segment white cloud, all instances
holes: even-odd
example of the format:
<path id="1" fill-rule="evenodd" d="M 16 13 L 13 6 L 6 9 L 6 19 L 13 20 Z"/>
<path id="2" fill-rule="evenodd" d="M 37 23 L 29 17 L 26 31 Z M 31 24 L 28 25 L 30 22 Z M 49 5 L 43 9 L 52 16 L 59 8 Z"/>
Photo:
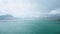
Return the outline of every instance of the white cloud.
<path id="1" fill-rule="evenodd" d="M 54 15 L 58 13 L 56 10 L 53 10 L 48 13 L 50 15 Z"/>
<path id="2" fill-rule="evenodd" d="M 34 9 L 37 5 L 36 4 L 32 4 L 26 0 L 27 1 L 21 0 L 0 0 L 0 9 L 2 10 L 0 10 L 2 14 L 12 14 L 13 16 L 22 17 L 31 16 L 29 17 L 37 16 L 38 15 L 39 17 L 39 14 L 35 12 L 31 12 L 33 11 L 33 7 Z M 32 10 L 31 11 L 31 9 L 32 9 Z"/>
<path id="3" fill-rule="evenodd" d="M 54 10 L 52 10 L 47 14 L 51 15 L 60 14 L 60 8 Z"/>
<path id="4" fill-rule="evenodd" d="M 53 10 L 52 10 L 48 13 L 46 14 L 49 14 L 45 17 L 56 17 L 60 16 L 60 8 L 57 9 Z"/>

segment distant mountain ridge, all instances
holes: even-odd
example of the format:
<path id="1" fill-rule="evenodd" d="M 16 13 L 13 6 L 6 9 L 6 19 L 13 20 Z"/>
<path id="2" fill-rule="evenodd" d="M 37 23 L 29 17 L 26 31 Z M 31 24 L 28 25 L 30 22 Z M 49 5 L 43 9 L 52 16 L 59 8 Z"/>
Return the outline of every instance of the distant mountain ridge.
<path id="1" fill-rule="evenodd" d="M 53 14 L 49 15 L 45 15 L 47 16 L 42 18 L 44 19 L 47 20 L 60 20 L 60 14 Z"/>
<path id="2" fill-rule="evenodd" d="M 7 14 L 6 15 L 2 15 L 0 16 L 0 20 L 11 20 L 16 18 L 11 15 Z"/>

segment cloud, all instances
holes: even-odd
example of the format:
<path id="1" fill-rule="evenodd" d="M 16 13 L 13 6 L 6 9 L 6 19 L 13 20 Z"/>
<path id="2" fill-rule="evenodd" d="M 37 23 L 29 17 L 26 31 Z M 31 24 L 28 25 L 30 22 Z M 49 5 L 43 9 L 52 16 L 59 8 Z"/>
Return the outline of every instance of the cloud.
<path id="1" fill-rule="evenodd" d="M 57 9 L 53 10 L 52 10 L 48 13 L 47 13 L 46 17 L 50 17 L 52 18 L 55 17 L 53 18 L 57 17 L 55 18 L 60 17 L 60 8 Z"/>
<path id="2" fill-rule="evenodd" d="M 31 17 L 39 15 L 38 13 L 40 12 L 36 13 L 38 12 L 34 12 L 35 10 L 33 9 L 39 5 L 37 3 L 33 3 L 31 4 L 28 0 L 24 1 L 26 0 L 0 0 L 0 10 L 1 8 L 0 12 L 1 11 L 0 15 L 1 13 L 4 14 L 11 14 L 16 17 L 23 17 L 30 16 Z"/>
<path id="3" fill-rule="evenodd" d="M 52 15 L 58 14 L 59 13 L 55 10 L 53 10 L 47 14 Z"/>
<path id="4" fill-rule="evenodd" d="M 51 10 L 48 14 L 54 15 L 57 14 L 60 14 L 60 8 L 54 10 Z"/>
<path id="5" fill-rule="evenodd" d="M 50 14 L 53 13 L 54 9 L 56 9 L 60 7 L 60 4 L 59 3 L 60 0 L 0 0 L 0 9 L 2 9 L 1 11 L 2 11 L 2 13 L 5 13 L 5 14 L 11 14 L 15 16 L 18 16 L 18 17 L 22 15 L 24 15 L 25 16 L 26 15 L 26 16 L 33 15 L 34 16 L 33 14 L 35 14 L 36 17 L 36 14 L 40 15 L 40 14 L 38 14 L 38 13 L 40 13 L 40 12 L 45 12 L 43 13 L 44 16 L 44 13 L 46 14 L 47 12 L 50 12 Z M 37 12 L 39 12 L 37 13 Z M 52 11 L 51 11 L 52 10 Z M 51 12 L 50 11 L 51 11 Z M 35 12 L 36 12 L 36 13 Z M 56 12 L 55 13 L 56 13 Z"/>

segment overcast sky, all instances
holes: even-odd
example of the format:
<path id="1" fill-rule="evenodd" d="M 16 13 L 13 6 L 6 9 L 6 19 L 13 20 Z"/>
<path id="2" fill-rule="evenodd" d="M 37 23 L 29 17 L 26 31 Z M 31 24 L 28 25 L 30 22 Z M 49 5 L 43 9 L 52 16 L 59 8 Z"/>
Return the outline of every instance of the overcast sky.
<path id="1" fill-rule="evenodd" d="M 16 16 L 16 17 L 26 17 L 27 16 L 31 17 L 31 16 L 34 17 L 34 16 L 37 17 L 40 16 L 42 12 L 43 14 L 49 12 L 52 13 L 53 12 L 53 10 L 56 10 L 57 9 L 60 8 L 60 0 L 0 0 L 0 15 L 2 15 L 2 14 L 12 14 L 13 16 Z M 52 11 L 52 12 L 51 11 Z"/>

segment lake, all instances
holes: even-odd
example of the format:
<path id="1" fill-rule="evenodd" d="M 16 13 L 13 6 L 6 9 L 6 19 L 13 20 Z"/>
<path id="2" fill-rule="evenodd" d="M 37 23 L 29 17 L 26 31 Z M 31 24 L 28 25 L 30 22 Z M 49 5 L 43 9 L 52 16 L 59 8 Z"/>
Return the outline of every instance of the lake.
<path id="1" fill-rule="evenodd" d="M 60 24 L 58 22 L 60 21 L 47 20 L 42 20 L 38 19 L 40 20 L 0 20 L 0 34 L 60 34 Z"/>

